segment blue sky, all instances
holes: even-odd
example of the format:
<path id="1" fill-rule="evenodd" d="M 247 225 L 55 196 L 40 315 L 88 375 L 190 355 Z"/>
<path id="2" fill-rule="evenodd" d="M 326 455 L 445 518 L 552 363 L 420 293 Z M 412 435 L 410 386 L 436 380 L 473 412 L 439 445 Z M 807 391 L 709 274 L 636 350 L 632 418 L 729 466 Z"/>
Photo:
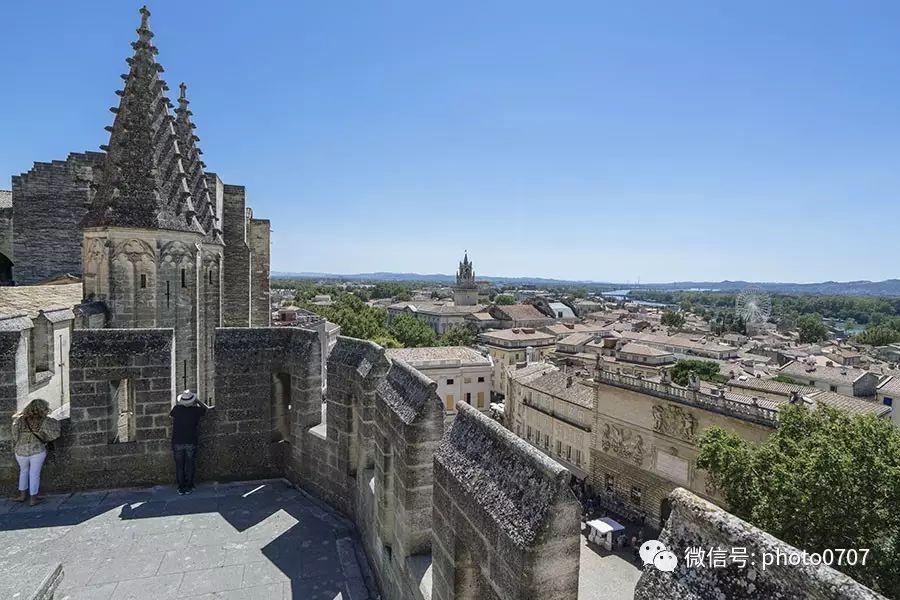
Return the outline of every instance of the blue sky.
<path id="1" fill-rule="evenodd" d="M 598 2 L 177 2 L 166 0 L 149 4 L 161 63 L 174 97 L 178 81 L 186 80 L 206 163 L 228 183 L 244 184 L 256 215 L 273 219 L 273 270 L 345 272 L 385 271 L 450 272 L 467 248 L 479 273 L 621 281 L 882 279 L 900 276 L 897 236 L 900 215 L 900 2 Z M 0 75 L 4 90 L 0 117 L 0 188 L 35 161 L 56 159 L 103 144 L 138 18 L 138 3 L 118 2 L 6 2 L 1 6 Z"/>

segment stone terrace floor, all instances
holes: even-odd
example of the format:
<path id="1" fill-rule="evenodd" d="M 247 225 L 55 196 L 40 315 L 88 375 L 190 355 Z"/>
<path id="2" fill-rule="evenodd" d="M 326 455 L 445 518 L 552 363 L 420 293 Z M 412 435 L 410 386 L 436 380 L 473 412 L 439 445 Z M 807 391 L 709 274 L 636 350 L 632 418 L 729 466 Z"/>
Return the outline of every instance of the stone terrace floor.
<path id="1" fill-rule="evenodd" d="M 63 563 L 64 577 L 55 596 L 56 600 L 338 600 L 378 598 L 354 525 L 318 501 L 280 480 L 219 484 L 203 483 L 192 495 L 178 496 L 171 486 L 46 496 L 46 502 L 34 508 L 0 499 L 0 572 L 19 564 L 37 565 Z"/>
<path id="2" fill-rule="evenodd" d="M 634 594 L 634 589 L 642 571 L 632 560 L 630 548 L 623 551 L 607 552 L 588 542 L 586 537 L 583 533 L 581 537 L 579 587 L 578 600 L 624 600 L 631 599 Z"/>

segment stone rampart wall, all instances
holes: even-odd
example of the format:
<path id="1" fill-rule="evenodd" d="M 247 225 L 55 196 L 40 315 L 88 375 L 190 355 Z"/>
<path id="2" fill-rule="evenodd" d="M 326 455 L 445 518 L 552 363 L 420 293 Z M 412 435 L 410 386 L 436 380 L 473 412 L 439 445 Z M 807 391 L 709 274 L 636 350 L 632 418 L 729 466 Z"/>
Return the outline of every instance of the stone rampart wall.
<path id="1" fill-rule="evenodd" d="M 569 487 L 569 473 L 565 468 L 468 405 L 461 402 L 457 416 L 435 458 L 433 580 L 433 599 L 438 600 L 469 600 L 519 598 L 539 598 L 547 600 L 573 599 L 577 597 L 580 546 L 579 531 L 580 507 Z"/>
<path id="2" fill-rule="evenodd" d="M 316 331 L 293 328 L 228 328 L 215 330 L 216 402 L 202 425 L 198 480 L 250 479 L 283 476 L 333 505 L 356 523 L 385 598 L 400 600 L 507 600 L 522 598 L 576 600 L 578 592 L 580 508 L 570 489 L 567 470 L 464 402 L 448 430 L 444 430 L 443 408 L 434 383 L 408 365 L 391 362 L 378 345 L 341 336 L 329 357 L 327 397 L 322 403 L 322 347 Z M 72 335 L 69 370 L 71 399 L 53 460 L 47 464 L 43 479 L 45 490 L 70 490 L 172 483 L 170 408 L 174 394 L 174 339 L 172 329 L 75 329 Z M 868 589 L 827 567 L 774 566 L 745 573 L 732 569 L 688 569 L 682 562 L 672 574 L 646 568 L 636 591 L 636 599 L 715 598 L 881 598 Z M 673 511 L 660 540 L 681 558 L 688 547 L 744 547 L 759 556 L 764 552 L 796 553 L 793 548 L 681 489 L 672 492 Z M 0 418 L 8 424 L 21 392 L 22 351 L 28 347 L 18 331 L 0 331 Z M 7 425 L 0 433 L 0 449 L 7 458 L 0 466 L 0 484 L 12 488 L 16 476 Z M 131 420 L 121 418 L 121 389 L 129 389 Z"/>
<path id="3" fill-rule="evenodd" d="M 645 568 L 635 590 L 635 600 L 672 600 L 688 598 L 698 600 L 716 600 L 724 598 L 739 598 L 753 600 L 805 599 L 810 600 L 875 600 L 883 597 L 830 567 L 776 564 L 762 568 L 763 555 L 799 556 L 800 551 L 682 488 L 678 488 L 671 494 L 672 512 L 659 539 L 679 560 L 674 572 L 664 572 L 651 567 Z M 727 551 L 730 557 L 733 548 L 746 549 L 747 563 L 744 567 L 729 559 L 727 566 L 718 568 L 687 566 L 684 558 L 687 548 L 718 549 Z"/>

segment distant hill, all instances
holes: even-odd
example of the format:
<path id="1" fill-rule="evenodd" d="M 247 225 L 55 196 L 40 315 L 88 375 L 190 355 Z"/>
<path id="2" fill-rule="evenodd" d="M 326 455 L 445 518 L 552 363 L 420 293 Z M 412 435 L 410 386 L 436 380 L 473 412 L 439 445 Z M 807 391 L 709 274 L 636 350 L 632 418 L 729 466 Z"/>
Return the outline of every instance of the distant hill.
<path id="1" fill-rule="evenodd" d="M 674 291 L 697 290 L 732 292 L 753 286 L 775 293 L 876 296 L 900 296 L 900 278 L 874 282 L 865 280 L 844 282 L 831 281 L 816 283 L 725 281 L 715 282 L 692 281 L 663 283 L 647 283 L 637 284 L 578 280 L 569 280 L 535 277 L 507 277 L 486 275 L 478 278 L 502 285 L 557 286 L 581 286 L 600 291 L 617 289 Z M 297 278 L 339 281 L 400 281 L 447 284 L 455 281 L 455 276 L 444 274 L 431 274 L 380 272 L 351 274 L 341 274 L 314 272 L 282 272 L 276 271 L 272 273 L 272 278 Z"/>

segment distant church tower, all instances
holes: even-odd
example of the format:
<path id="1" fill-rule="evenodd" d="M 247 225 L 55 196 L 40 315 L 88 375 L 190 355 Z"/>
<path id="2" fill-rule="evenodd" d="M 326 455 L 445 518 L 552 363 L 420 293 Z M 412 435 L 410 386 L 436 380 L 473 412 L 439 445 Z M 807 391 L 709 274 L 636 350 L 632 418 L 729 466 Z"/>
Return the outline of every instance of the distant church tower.
<path id="1" fill-rule="evenodd" d="M 220 220 L 210 194 L 190 116 L 185 85 L 181 85 L 177 118 L 168 110 L 174 107 L 166 97 L 167 85 L 158 75 L 164 70 L 155 60 L 157 52 L 149 25 L 149 12 L 144 6 L 127 74 L 118 106 L 111 109 L 115 115 L 103 164 L 94 178 L 92 203 L 82 222 L 84 290 L 85 299 L 106 303 L 109 328 L 173 328 L 175 333 L 175 369 L 177 389 L 193 389 L 206 399 L 213 391 L 212 346 L 216 327 L 222 324 L 221 292 L 223 241 Z"/>
<path id="2" fill-rule="evenodd" d="M 475 277 L 473 264 L 469 260 L 466 251 L 463 261 L 459 263 L 456 285 L 454 288 L 454 304 L 458 306 L 475 306 L 478 302 L 478 292 Z"/>

